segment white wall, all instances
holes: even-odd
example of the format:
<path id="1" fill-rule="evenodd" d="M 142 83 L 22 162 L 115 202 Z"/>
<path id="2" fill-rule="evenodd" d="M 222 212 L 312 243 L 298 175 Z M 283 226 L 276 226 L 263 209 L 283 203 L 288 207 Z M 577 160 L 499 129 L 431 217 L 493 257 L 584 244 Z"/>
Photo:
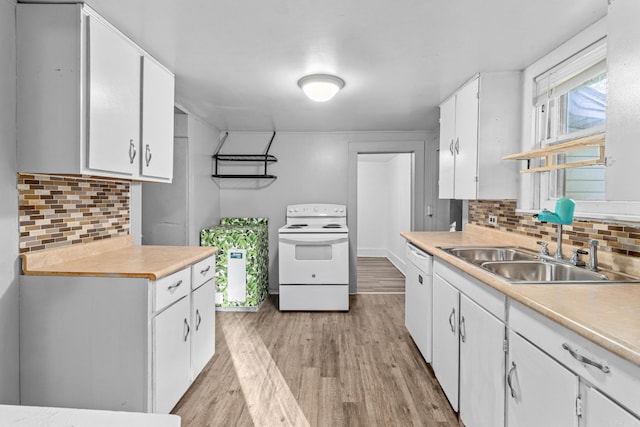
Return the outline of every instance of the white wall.
<path id="1" fill-rule="evenodd" d="M 188 119 L 190 168 L 189 195 L 189 214 L 193 223 L 189 230 L 189 246 L 199 246 L 201 229 L 219 223 L 220 213 L 220 190 L 212 178 L 211 160 L 217 146 L 220 131 L 190 113 Z"/>
<path id="2" fill-rule="evenodd" d="M 412 153 L 399 153 L 395 154 L 358 154 L 358 246 L 357 250 L 358 256 L 387 257 L 399 270 L 404 272 L 405 259 L 404 252 L 404 240 L 398 233 L 411 230 L 411 222 L 412 202 L 411 198 L 412 186 Z"/>
<path id="3" fill-rule="evenodd" d="M 390 191 L 389 164 L 390 156 L 385 154 L 360 154 L 358 158 L 358 204 L 357 221 L 358 225 L 357 252 L 358 256 L 386 257 L 388 248 L 388 238 L 386 230 L 381 227 L 389 225 L 389 215 L 390 211 L 388 207 Z"/>
<path id="4" fill-rule="evenodd" d="M 269 167 L 269 172 L 279 177 L 272 184 L 262 189 L 240 188 L 244 184 L 238 183 L 234 189 L 232 182 L 223 182 L 220 192 L 221 216 L 261 216 L 269 218 L 270 284 L 270 292 L 277 292 L 278 284 L 277 231 L 285 222 L 285 209 L 288 204 L 321 202 L 347 205 L 349 190 L 349 142 L 426 140 L 426 132 L 373 132 L 351 133 L 303 133 L 289 132 L 277 134 L 270 153 L 278 157 L 278 162 Z M 222 152 L 228 154 L 257 152 L 262 154 L 269 140 L 271 133 L 231 132 Z M 349 290 L 353 292 L 355 288 L 355 283 Z"/>
<path id="5" fill-rule="evenodd" d="M 0 190 L 4 203 L 0 203 L 0 354 L 0 403 L 15 404 L 19 403 L 19 324 L 18 301 L 18 276 L 19 272 L 18 249 L 19 245 L 16 178 L 17 174 L 16 145 L 16 115 L 16 94 L 15 19 L 15 3 L 4 0 L 0 0 L 0 54 L 2 58 L 0 62 Z"/>

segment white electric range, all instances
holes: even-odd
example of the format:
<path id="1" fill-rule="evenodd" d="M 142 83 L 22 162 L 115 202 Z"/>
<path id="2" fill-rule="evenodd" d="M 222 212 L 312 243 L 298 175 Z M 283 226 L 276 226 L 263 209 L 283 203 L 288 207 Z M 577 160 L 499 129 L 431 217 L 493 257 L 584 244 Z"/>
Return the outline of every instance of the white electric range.
<path id="1" fill-rule="evenodd" d="M 299 204 L 287 206 L 285 226 L 279 228 L 279 310 L 284 311 L 294 310 L 307 311 L 349 311 L 349 258 L 348 229 L 346 223 L 346 206 L 333 204 Z"/>

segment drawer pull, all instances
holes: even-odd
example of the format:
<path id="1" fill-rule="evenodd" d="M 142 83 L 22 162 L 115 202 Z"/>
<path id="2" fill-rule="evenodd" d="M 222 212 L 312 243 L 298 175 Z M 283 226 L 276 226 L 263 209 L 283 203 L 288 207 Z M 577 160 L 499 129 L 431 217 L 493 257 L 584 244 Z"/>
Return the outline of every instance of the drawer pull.
<path id="1" fill-rule="evenodd" d="M 172 285 L 171 285 L 167 288 L 169 291 L 173 291 L 173 290 L 178 288 L 183 282 L 183 280 L 179 280 L 178 282 Z"/>
<path id="2" fill-rule="evenodd" d="M 211 267 L 211 265 L 208 265 L 210 266 L 206 266 L 208 267 L 200 271 L 201 274 L 204 275 L 210 271 Z"/>
<path id="3" fill-rule="evenodd" d="M 585 364 L 590 365 L 600 370 L 605 373 L 610 373 L 610 368 L 605 364 L 596 362 L 582 355 L 578 354 L 577 350 L 572 349 L 566 342 L 562 346 L 563 349 L 567 350 L 572 357 L 578 361 Z"/>
<path id="4" fill-rule="evenodd" d="M 184 340 L 186 342 L 188 338 L 190 332 L 190 328 L 186 318 L 184 320 L 185 331 Z"/>
<path id="5" fill-rule="evenodd" d="M 198 330 L 202 320 L 201 316 L 199 312 L 199 309 L 196 309 L 196 323 L 195 328 L 197 332 Z"/>
<path id="6" fill-rule="evenodd" d="M 516 370 L 516 366 L 515 362 L 512 362 L 512 366 L 509 370 L 507 377 L 507 383 L 509 387 L 511 396 L 512 398 L 517 399 L 517 392 L 514 387 L 512 377 Z"/>
<path id="7" fill-rule="evenodd" d="M 465 343 L 466 341 L 466 329 L 465 320 L 464 316 L 461 316 L 460 324 L 459 329 L 460 337 L 462 342 Z"/>
<path id="8" fill-rule="evenodd" d="M 453 308 L 451 313 L 449 317 L 449 322 L 451 329 L 452 333 L 456 334 L 455 333 L 455 308 Z"/>

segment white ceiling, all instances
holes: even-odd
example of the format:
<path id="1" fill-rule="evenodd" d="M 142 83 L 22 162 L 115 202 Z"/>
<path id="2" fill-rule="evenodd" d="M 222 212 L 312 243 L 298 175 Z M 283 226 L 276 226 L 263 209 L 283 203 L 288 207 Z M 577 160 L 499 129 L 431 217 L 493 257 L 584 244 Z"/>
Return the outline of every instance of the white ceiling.
<path id="1" fill-rule="evenodd" d="M 177 103 L 221 130 L 338 131 L 437 129 L 438 104 L 475 73 L 495 70 L 520 70 L 606 14 L 608 0 L 239 0 L 87 0 L 86 2 L 175 73 Z M 307 99 L 297 85 L 298 78 L 311 73 L 337 74 L 347 82 L 345 88 L 329 103 L 315 103 Z"/>

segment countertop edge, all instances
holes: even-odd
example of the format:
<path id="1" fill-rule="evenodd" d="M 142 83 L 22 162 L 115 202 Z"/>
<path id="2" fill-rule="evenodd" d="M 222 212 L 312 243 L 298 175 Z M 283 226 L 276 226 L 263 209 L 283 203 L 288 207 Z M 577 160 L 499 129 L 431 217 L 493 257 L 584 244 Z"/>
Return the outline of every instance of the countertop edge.
<path id="1" fill-rule="evenodd" d="M 575 320 L 562 315 L 545 305 L 528 296 L 519 293 L 515 287 L 506 281 L 497 277 L 450 254 L 437 247 L 441 245 L 426 245 L 415 236 L 419 234 L 425 237 L 430 234 L 437 239 L 439 232 L 401 232 L 401 236 L 413 245 L 442 260 L 498 291 L 562 326 L 576 333 L 582 337 L 604 348 L 614 354 L 636 365 L 640 365 L 640 353 L 635 349 L 628 346 L 625 342 L 607 335 L 605 331 L 598 331 L 586 326 Z M 473 229 L 468 235 L 477 235 L 480 240 L 481 236 L 476 234 L 477 230 Z M 518 244 L 511 242 L 504 242 L 505 246 Z"/>

